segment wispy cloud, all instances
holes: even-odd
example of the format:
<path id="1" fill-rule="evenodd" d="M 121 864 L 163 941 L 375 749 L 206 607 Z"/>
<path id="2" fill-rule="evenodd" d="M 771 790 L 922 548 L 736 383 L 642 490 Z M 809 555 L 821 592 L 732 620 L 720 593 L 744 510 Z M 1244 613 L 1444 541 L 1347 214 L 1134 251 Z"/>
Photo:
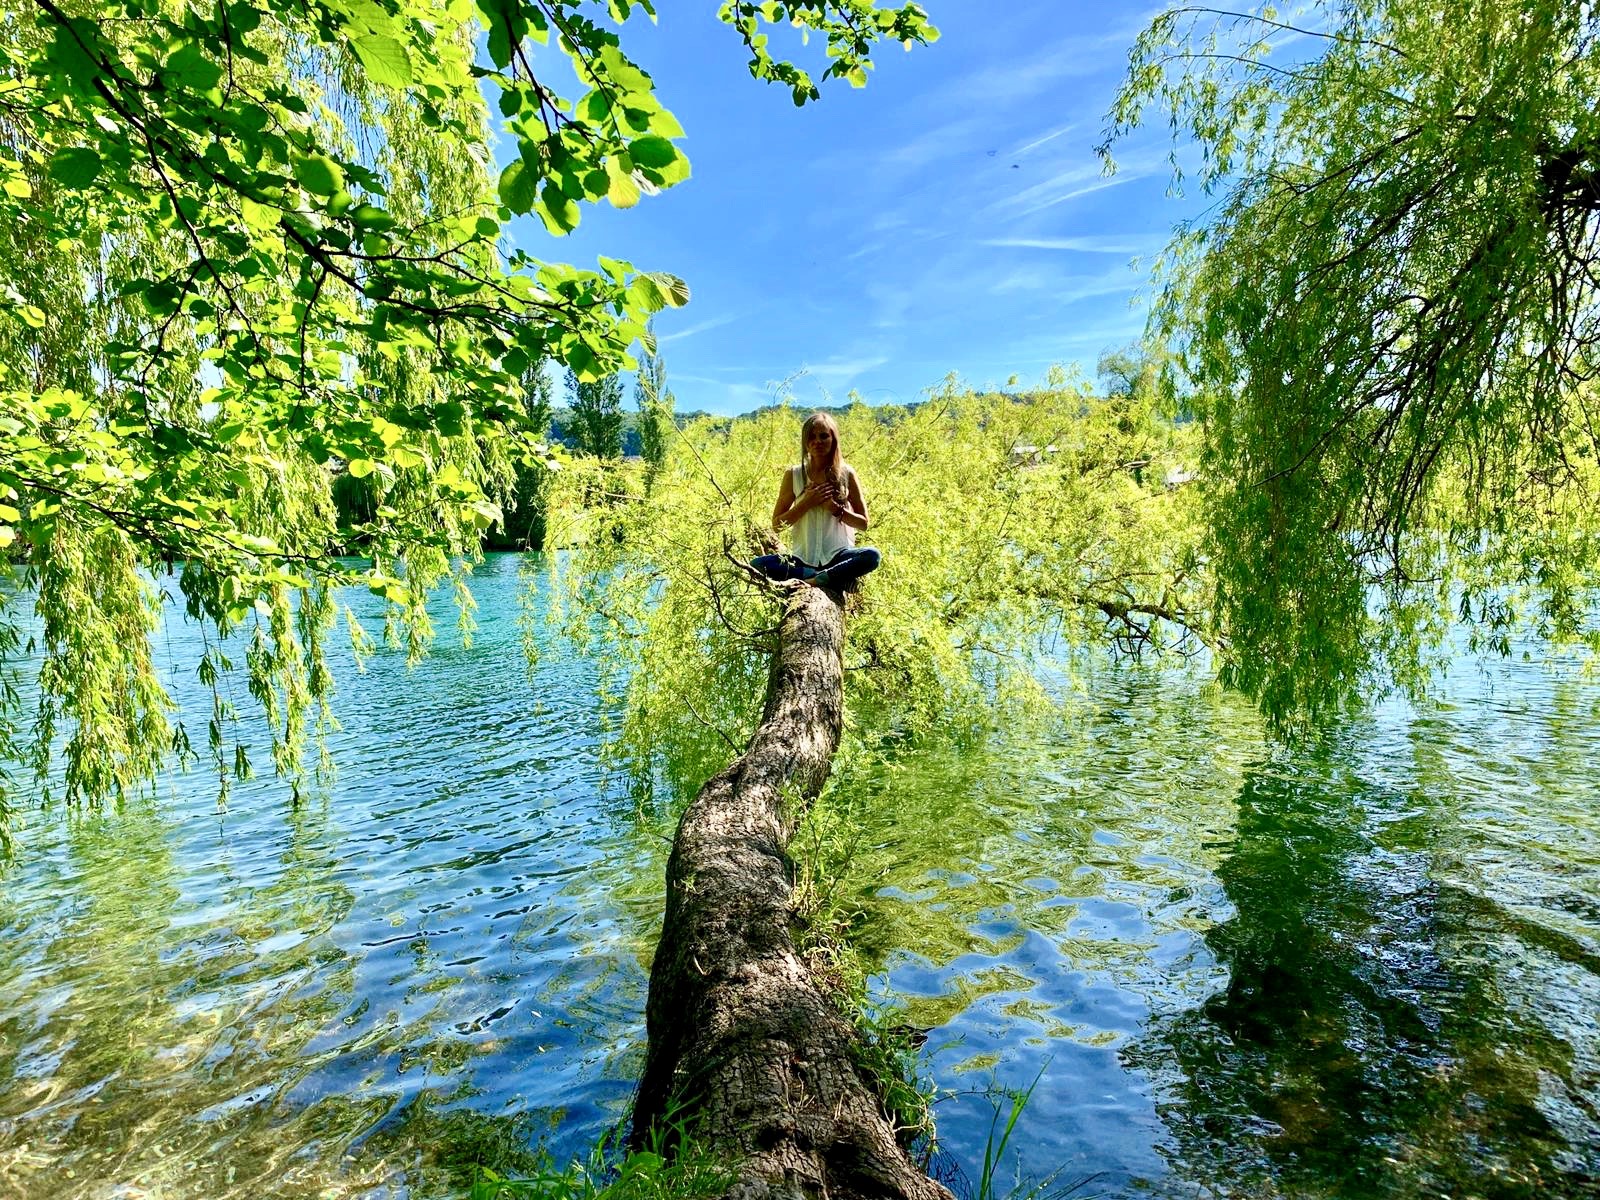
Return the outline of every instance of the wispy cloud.
<path id="1" fill-rule="evenodd" d="M 968 150 L 973 140 L 971 135 L 990 129 L 990 123 L 976 118 L 963 118 L 923 132 L 908 142 L 884 154 L 882 162 L 890 165 L 911 168 L 927 166 Z"/>
<path id="2" fill-rule="evenodd" d="M 1103 190 L 1128 183 L 1142 177 L 1142 173 L 1136 173 L 1132 171 L 1123 171 L 1115 176 L 1103 178 L 1096 182 L 1072 189 L 1065 193 L 1024 210 L 1021 215 L 1027 215 Z"/>
<path id="3" fill-rule="evenodd" d="M 1034 211 L 1042 201 L 1049 202 L 1060 196 L 1065 190 L 1077 188 L 1104 179 L 1101 166 L 1095 162 L 1082 162 L 1059 171 L 1044 179 L 1003 197 L 991 206 L 997 210 L 1020 209 L 1024 212 Z"/>
<path id="4" fill-rule="evenodd" d="M 705 320 L 686 329 L 667 334 L 659 335 L 657 339 L 658 345 L 681 341 L 694 335 L 727 325 L 738 319 L 736 314 L 727 314 Z"/>
<path id="5" fill-rule="evenodd" d="M 1015 268 L 992 282 L 989 288 L 991 294 L 1039 292 L 1048 294 L 1055 304 L 1063 306 L 1094 297 L 1134 292 L 1142 283 L 1141 277 L 1124 267 L 1094 275 L 1068 275 L 1041 263 L 1029 263 Z"/>
<path id="6" fill-rule="evenodd" d="M 825 384 L 840 385 L 864 373 L 889 362 L 889 357 L 881 356 L 850 358 L 834 358 L 822 362 L 805 364 L 805 373 Z"/>
<path id="7" fill-rule="evenodd" d="M 978 244 L 993 247 L 1012 247 L 1059 251 L 1112 254 L 1137 254 L 1149 248 L 1128 238 L 1109 235 L 1097 235 L 1077 237 L 1020 237 L 988 239 Z"/>
<path id="8" fill-rule="evenodd" d="M 1083 127 L 1083 122 L 1073 122 L 1040 136 L 1009 152 L 1009 157 L 1021 157 L 1029 152 L 1058 138 Z"/>
<path id="9" fill-rule="evenodd" d="M 1031 59 L 998 62 L 968 73 L 952 82 L 945 94 L 947 99 L 959 103 L 1001 107 L 1030 99 L 1057 87 L 1066 80 L 1121 70 L 1121 62 L 1108 59 L 1105 51 L 1116 40 L 1103 36 L 1090 37 L 1070 37 L 1054 43 Z"/>

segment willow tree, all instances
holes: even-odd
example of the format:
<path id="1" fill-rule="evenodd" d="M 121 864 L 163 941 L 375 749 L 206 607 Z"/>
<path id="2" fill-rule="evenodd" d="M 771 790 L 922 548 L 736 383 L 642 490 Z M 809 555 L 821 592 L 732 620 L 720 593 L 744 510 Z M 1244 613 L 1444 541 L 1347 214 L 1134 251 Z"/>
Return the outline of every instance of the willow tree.
<path id="1" fill-rule="evenodd" d="M 1207 427 L 1219 620 L 1232 635 L 1224 672 L 1281 719 L 1335 708 L 1368 685 L 1422 688 L 1452 626 L 1465 625 L 1472 645 L 1508 651 L 1523 630 L 1600 650 L 1593 585 L 1600 580 L 1600 442 L 1594 374 L 1600 331 L 1600 16 L 1593 5 L 1539 0 L 1343 0 L 1315 5 L 1302 19 L 1183 6 L 1160 14 L 1134 43 L 1129 74 L 1111 115 L 1106 151 L 1156 109 L 1167 114 L 1175 142 L 1174 162 L 1220 199 L 1200 221 L 1180 229 L 1166 256 L 1152 326 L 1176 346 Z"/>
<path id="2" fill-rule="evenodd" d="M 853 407 L 839 416 L 842 449 L 864 482 L 872 525 L 864 541 L 882 549 L 884 562 L 849 603 L 843 651 L 847 757 L 886 734 L 984 737 L 997 721 L 1058 711 L 1061 686 L 1074 687 L 1073 648 L 1091 647 L 1127 657 L 1182 659 L 1219 646 L 1194 488 L 1183 484 L 1199 450 L 1195 428 L 1167 421 L 1152 390 L 1098 400 L 1082 385 L 1060 378 L 1051 389 L 1029 397 L 973 394 L 952 380 L 914 409 Z M 592 478 L 605 464 L 581 461 L 556 476 L 548 536 L 574 553 L 554 561 L 553 613 L 626 692 L 625 714 L 608 739 L 610 760 L 646 789 L 664 780 L 689 792 L 746 745 L 760 720 L 780 609 L 739 564 L 763 549 L 782 471 L 799 460 L 800 414 L 781 408 L 728 424 L 702 418 L 669 437 L 667 456 L 648 491 L 637 473 L 610 472 L 603 488 Z M 632 488 L 632 500 L 599 509 L 583 502 L 598 489 L 618 494 Z M 1044 644 L 1052 645 L 1049 687 L 1038 669 Z"/>
<path id="3" fill-rule="evenodd" d="M 673 437 L 653 478 L 585 458 L 558 478 L 549 535 L 574 552 L 558 558 L 560 615 L 627 687 L 626 717 L 612 748 L 644 786 L 663 776 L 694 798 L 685 808 L 668 861 L 666 919 L 651 969 L 648 1053 L 634 1112 L 636 1136 L 671 1111 L 694 1111 L 700 1132 L 735 1169 L 731 1196 L 949 1197 L 896 1146 L 896 1130 L 860 1061 L 861 1041 L 796 939 L 797 907 L 787 846 L 807 806 L 822 788 L 841 740 L 854 756 L 894 734 L 981 738 L 997 723 L 1056 709 L 1076 649 L 1197 652 L 1214 637 L 1191 488 L 1168 486 L 1190 459 L 1194 432 L 1163 419 L 1148 388 L 1102 401 L 1064 384 L 1034 397 L 974 396 L 950 385 L 913 411 L 852 409 L 840 419 L 841 444 L 864 484 L 883 565 L 851 599 L 794 581 L 773 586 L 746 565 L 770 540 L 769 519 L 782 472 L 799 459 L 799 415 L 782 408 L 724 427 L 700 420 Z M 586 501 L 599 490 L 617 499 L 603 508 Z"/>
<path id="4" fill-rule="evenodd" d="M 679 126 L 623 48 L 627 20 L 649 0 L 290 0 L 0 0 L 0 249 L 8 266 L 0 317 L 0 555 L 27 568 L 29 589 L 0 591 L 0 656 L 14 666 L 25 596 L 38 605 L 42 702 L 31 735 L 10 686 L 0 689 L 0 763 L 28 757 L 43 775 L 55 740 L 64 741 L 66 797 L 95 804 L 149 775 L 169 749 L 184 757 L 206 742 L 221 779 L 249 765 L 232 741 L 221 687 L 204 741 L 173 725 L 147 647 L 159 596 L 151 574 L 182 565 L 177 591 L 212 639 L 198 670 L 215 686 L 244 636 L 250 689 L 272 722 L 276 767 L 297 773 L 304 729 L 332 687 L 322 650 L 341 584 L 359 583 L 390 599 L 388 631 L 420 653 L 429 636 L 423 598 L 498 515 L 517 466 L 545 453 L 526 420 L 520 377 L 548 358 L 593 381 L 624 365 L 651 312 L 688 299 L 680 281 L 604 257 L 595 271 L 540 260 L 509 241 L 508 223 L 528 213 L 557 237 L 578 225 L 585 203 L 626 207 L 689 176 Z M 752 75 L 784 85 L 801 105 L 830 77 L 863 84 L 876 40 L 927 41 L 935 35 L 917 4 L 882 10 L 865 0 L 730 1 L 720 13 L 750 51 Z M 771 52 L 766 26 L 781 23 L 822 35 L 829 63 L 817 79 Z M 374 502 L 359 521 L 342 523 L 328 488 L 341 474 L 368 481 Z M 369 550 L 370 564 L 349 569 L 334 556 L 351 543 Z M 511 161 L 500 169 L 488 149 L 494 130 L 505 133 Z"/>

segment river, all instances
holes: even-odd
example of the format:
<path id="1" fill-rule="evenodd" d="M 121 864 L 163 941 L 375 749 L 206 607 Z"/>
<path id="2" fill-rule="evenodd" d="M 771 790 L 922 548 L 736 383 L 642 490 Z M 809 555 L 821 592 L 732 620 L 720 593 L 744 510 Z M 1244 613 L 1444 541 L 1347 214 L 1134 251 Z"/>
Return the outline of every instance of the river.
<path id="1" fill-rule="evenodd" d="M 928 1034 L 923 1063 L 938 1091 L 939 1171 L 960 1189 L 977 1176 L 1002 1089 L 1034 1087 L 998 1175 L 999 1194 L 1037 1183 L 1076 1197 L 1600 1196 L 1600 685 L 1517 658 L 1453 664 L 1435 706 L 1382 702 L 1314 748 L 1274 748 L 1247 706 L 1186 671 L 1088 667 L 1059 726 L 998 733 L 980 750 L 923 745 L 839 780 L 832 799 L 859 835 L 838 887 L 880 1001 Z M 601 706 L 591 665 L 549 643 L 531 680 L 519 650 L 519 557 L 492 555 L 475 572 L 479 630 L 466 650 L 442 610 L 439 643 L 418 667 L 381 650 L 358 677 L 341 650 L 332 784 L 300 805 L 271 777 L 237 786 L 224 812 L 206 770 L 169 776 L 117 813 L 75 816 L 27 805 L 14 862 L 0 871 L 0 1197 L 185 1200 L 459 1196 L 474 1162 L 530 1170 L 541 1146 L 560 1161 L 583 1153 L 625 1114 L 642 1061 L 643 1010 L 672 814 L 637 804 L 600 761 Z M 157 658 L 203 730 L 196 631 L 173 615 L 156 637 Z"/>

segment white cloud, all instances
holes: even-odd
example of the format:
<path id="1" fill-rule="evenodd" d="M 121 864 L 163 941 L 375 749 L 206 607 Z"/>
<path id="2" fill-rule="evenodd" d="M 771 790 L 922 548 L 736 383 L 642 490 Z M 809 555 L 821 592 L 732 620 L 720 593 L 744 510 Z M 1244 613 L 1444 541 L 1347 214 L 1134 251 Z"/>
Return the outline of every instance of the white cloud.
<path id="1" fill-rule="evenodd" d="M 1009 152 L 1008 156 L 1013 158 L 1020 157 L 1032 150 L 1068 133 L 1083 127 L 1083 122 L 1073 122 L 1036 138 L 1028 143 Z"/>
<path id="2" fill-rule="evenodd" d="M 1124 170 L 1109 178 L 1103 178 L 1094 183 L 1071 189 L 1065 193 L 1023 210 L 1020 215 L 1028 215 L 1080 197 L 1112 187 L 1121 185 L 1142 177 L 1142 175 L 1131 171 Z"/>
<path id="3" fill-rule="evenodd" d="M 834 358 L 818 363 L 807 363 L 804 368 L 805 373 L 825 384 L 841 385 L 858 376 L 890 361 L 887 355 L 857 358 Z"/>
<path id="4" fill-rule="evenodd" d="M 993 282 L 988 289 L 992 295 L 1013 292 L 1033 292 L 1046 293 L 1053 304 L 1064 306 L 1094 297 L 1133 292 L 1142 284 L 1142 278 L 1129 269 L 1122 267 L 1096 275 L 1070 275 L 1044 264 L 1035 262 L 1017 267 Z"/>
<path id="5" fill-rule="evenodd" d="M 885 164 L 912 169 L 927 166 L 970 148 L 970 135 L 988 129 L 989 122 L 966 117 L 923 132 L 909 142 L 884 154 L 881 161 Z"/>
<path id="6" fill-rule="evenodd" d="M 981 245 L 993 247 L 1012 247 L 1059 251 L 1112 254 L 1137 254 L 1149 249 L 1149 245 L 1142 245 L 1131 238 L 1108 235 L 1073 237 L 1021 237 L 989 239 L 982 241 Z"/>
<path id="7" fill-rule="evenodd" d="M 700 333 L 727 325 L 738 319 L 737 315 L 729 314 L 705 320 L 686 329 L 667 334 L 658 335 L 657 340 L 658 346 L 680 341 Z"/>

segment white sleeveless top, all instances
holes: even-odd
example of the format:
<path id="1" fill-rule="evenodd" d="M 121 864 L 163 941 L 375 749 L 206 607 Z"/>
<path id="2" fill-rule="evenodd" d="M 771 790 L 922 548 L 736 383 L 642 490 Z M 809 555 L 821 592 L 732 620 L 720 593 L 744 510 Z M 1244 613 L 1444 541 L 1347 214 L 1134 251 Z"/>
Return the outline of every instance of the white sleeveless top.
<path id="1" fill-rule="evenodd" d="M 855 546 L 855 530 L 843 522 L 827 506 L 817 506 L 808 510 L 792 525 L 789 536 L 791 553 L 810 565 L 819 567 L 825 565 L 839 550 Z M 791 470 L 793 494 L 797 499 L 806 487 L 805 468 L 803 464 Z M 846 465 L 844 469 L 847 482 L 850 476 L 850 468 Z"/>

